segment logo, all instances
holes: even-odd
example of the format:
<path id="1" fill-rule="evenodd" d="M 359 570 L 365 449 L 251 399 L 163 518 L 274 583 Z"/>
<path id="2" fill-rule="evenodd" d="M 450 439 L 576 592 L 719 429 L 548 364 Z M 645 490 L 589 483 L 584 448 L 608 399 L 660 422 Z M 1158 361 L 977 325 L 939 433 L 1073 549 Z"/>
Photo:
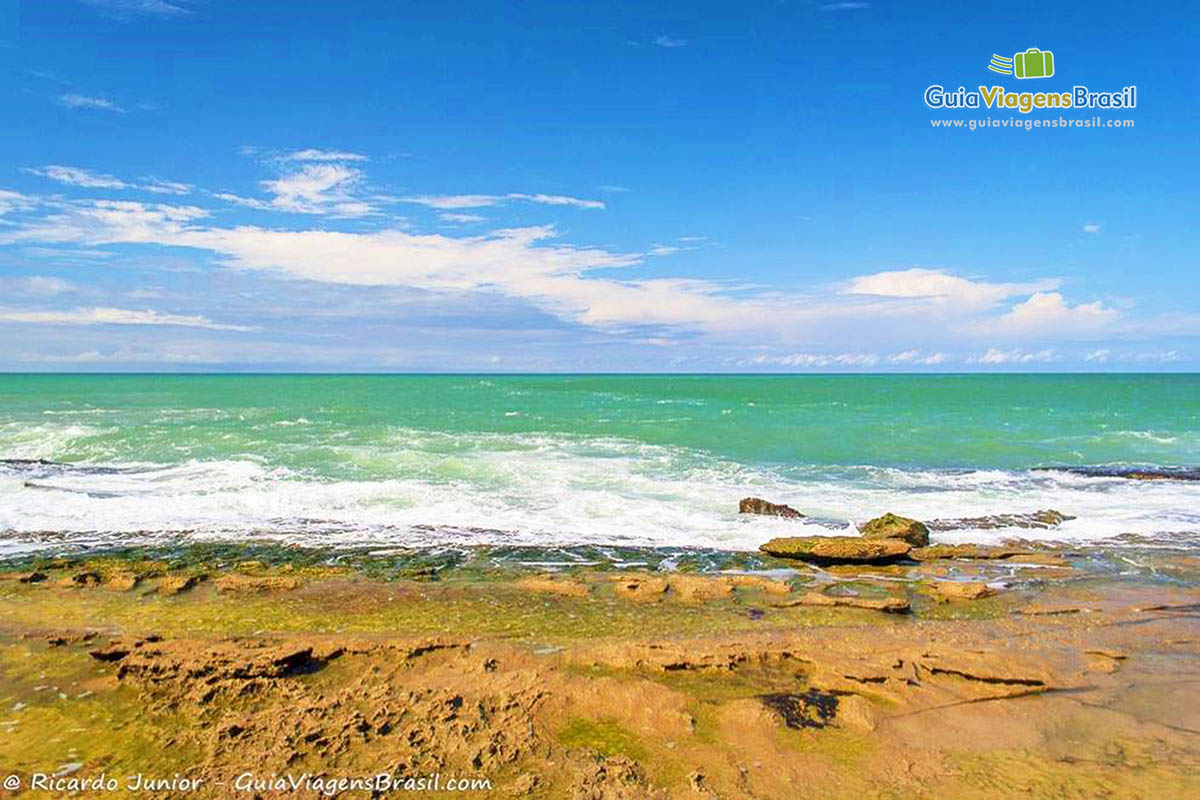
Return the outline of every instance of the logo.
<path id="1" fill-rule="evenodd" d="M 1055 74 L 1054 54 L 1050 51 L 1044 51 L 1037 48 L 1030 48 L 1025 51 L 1017 53 L 1011 58 L 993 54 L 987 69 L 1000 74 L 1013 75 L 1019 79 L 1048 78 Z"/>
<path id="2" fill-rule="evenodd" d="M 1012 91 L 1000 85 L 978 85 L 973 91 L 962 84 L 955 89 L 947 89 L 943 83 L 929 85 L 924 94 L 925 106 L 936 109 L 947 109 L 1015 111 L 1022 114 L 1058 113 L 1063 110 L 1089 110 L 1132 109 L 1137 107 L 1137 85 L 1129 85 L 1115 91 L 1094 91 L 1082 83 L 1065 86 L 1046 85 L 1037 91 Z M 1022 80 L 1056 78 L 1056 59 L 1052 51 L 1031 47 L 1010 57 L 993 54 L 987 66 L 990 71 Z"/>

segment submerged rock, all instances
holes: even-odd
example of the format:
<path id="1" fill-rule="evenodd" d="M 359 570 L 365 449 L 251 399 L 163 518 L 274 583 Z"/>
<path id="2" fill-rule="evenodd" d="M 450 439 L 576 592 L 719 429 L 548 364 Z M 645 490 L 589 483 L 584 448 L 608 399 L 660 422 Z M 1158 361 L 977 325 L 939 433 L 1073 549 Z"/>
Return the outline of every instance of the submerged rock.
<path id="1" fill-rule="evenodd" d="M 1176 467 L 1151 467 L 1145 468 L 1129 467 L 1081 466 L 1059 466 L 1055 467 L 1035 467 L 1032 471 L 1049 471 L 1062 472 L 1086 477 L 1115 478 L 1149 481 L 1163 480 L 1200 481 L 1200 468 Z"/>
<path id="2" fill-rule="evenodd" d="M 842 607 L 858 608 L 881 611 L 887 613 L 907 613 L 910 609 L 910 603 L 907 599 L 895 597 L 881 598 L 867 598 L 845 595 L 829 595 L 816 592 L 809 592 L 796 599 L 774 604 L 778 607 L 809 606 Z"/>
<path id="3" fill-rule="evenodd" d="M 773 503 L 758 497 L 746 497 L 739 502 L 739 513 L 786 517 L 787 518 L 800 518 L 805 515 L 786 505 Z"/>
<path id="4" fill-rule="evenodd" d="M 1012 527 L 1034 529 L 1046 529 L 1056 527 L 1062 523 L 1076 518 L 1053 509 L 1046 509 L 1024 514 L 1003 514 L 969 518 L 936 519 L 929 522 L 927 526 L 930 530 L 943 531 L 966 529 L 992 529 Z"/>
<path id="5" fill-rule="evenodd" d="M 759 547 L 762 552 L 778 557 L 792 558 L 819 564 L 874 564 L 889 563 L 906 557 L 912 548 L 908 543 L 898 539 L 868 539 L 852 537 L 783 537 L 770 540 Z"/>
<path id="6" fill-rule="evenodd" d="M 859 527 L 860 532 L 865 539 L 899 539 L 917 547 L 922 547 L 929 544 L 929 528 L 919 521 L 890 513 L 886 513 L 882 516 L 872 520 Z"/>

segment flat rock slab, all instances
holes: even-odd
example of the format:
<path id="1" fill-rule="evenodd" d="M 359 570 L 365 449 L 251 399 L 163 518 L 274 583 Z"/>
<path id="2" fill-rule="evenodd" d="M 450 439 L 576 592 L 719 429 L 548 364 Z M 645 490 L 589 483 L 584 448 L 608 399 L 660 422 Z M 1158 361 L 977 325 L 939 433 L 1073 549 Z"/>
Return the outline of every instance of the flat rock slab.
<path id="1" fill-rule="evenodd" d="M 951 600 L 974 600 L 994 596 L 998 592 L 986 583 L 979 581 L 938 581 L 934 588 L 939 595 Z"/>
<path id="2" fill-rule="evenodd" d="M 818 564 L 885 564 L 906 558 L 912 549 L 908 543 L 898 539 L 865 539 L 853 537 L 784 537 L 770 540 L 759 547 L 762 552 L 779 557 L 796 559 Z"/>
<path id="3" fill-rule="evenodd" d="M 1034 551 L 1004 547 L 1000 547 L 969 544 L 959 545 L 935 545 L 916 548 L 911 551 L 910 557 L 919 561 L 932 561 L 940 559 L 967 559 L 990 560 L 1005 560 L 1016 557 L 1038 555 Z"/>
<path id="4" fill-rule="evenodd" d="M 880 611 L 887 613 L 907 613 L 910 609 L 910 602 L 904 598 L 865 598 L 850 596 L 829 595 L 815 592 L 809 592 L 795 599 L 773 604 L 778 607 L 809 606 L 857 608 Z"/>

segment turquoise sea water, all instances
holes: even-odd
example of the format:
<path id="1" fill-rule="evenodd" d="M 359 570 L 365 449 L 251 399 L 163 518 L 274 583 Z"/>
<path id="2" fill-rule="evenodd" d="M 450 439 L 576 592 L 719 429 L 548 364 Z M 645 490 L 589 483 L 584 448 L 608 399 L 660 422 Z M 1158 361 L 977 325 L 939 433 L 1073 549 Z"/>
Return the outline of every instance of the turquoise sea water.
<path id="1" fill-rule="evenodd" d="M 332 544 L 428 544 L 475 541 L 551 544 L 586 542 L 659 544 L 751 548 L 774 534 L 831 531 L 888 510 L 928 519 L 1025 512 L 1050 507 L 1077 516 L 1055 536 L 1095 541 L 1125 534 L 1188 538 L 1200 531 L 1200 483 L 1132 481 L 1029 470 L 1040 465 L 1200 465 L 1200 375 L 782 376 L 210 376 L 0 375 L 0 459 L 40 459 L 57 464 L 8 463 L 0 467 L 0 527 L 8 549 L 33 547 L 44 541 L 104 542 L 170 538 L 242 538 L 257 536 Z M 737 499 L 751 493 L 790 504 L 819 519 L 820 524 L 737 517 Z M 946 541 L 1003 539 L 1014 531 L 964 530 L 940 535 Z"/>

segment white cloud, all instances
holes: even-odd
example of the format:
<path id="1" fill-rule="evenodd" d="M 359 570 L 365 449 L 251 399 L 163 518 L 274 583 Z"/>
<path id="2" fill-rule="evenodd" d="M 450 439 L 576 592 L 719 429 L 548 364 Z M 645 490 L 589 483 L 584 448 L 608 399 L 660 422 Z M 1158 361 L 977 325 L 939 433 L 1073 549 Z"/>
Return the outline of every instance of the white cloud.
<path id="1" fill-rule="evenodd" d="M 1176 349 L 1167 351 L 1152 353 L 1140 353 L 1133 356 L 1132 360 L 1139 362 L 1151 362 L 1166 363 L 1180 361 L 1185 358 Z"/>
<path id="2" fill-rule="evenodd" d="M 178 16 L 192 13 L 185 3 L 180 0 L 82 0 L 85 4 L 93 6 L 113 16 L 122 18 L 135 13 L 160 16 Z"/>
<path id="3" fill-rule="evenodd" d="M 326 213 L 330 212 L 347 216 L 358 216 L 371 212 L 371 206 L 353 198 L 351 193 L 362 178 L 360 171 L 343 165 L 333 164 L 318 164 L 304 167 L 300 172 L 284 176 L 276 180 L 262 181 L 263 188 L 276 196 L 271 202 L 272 206 L 280 210 L 301 213 Z"/>
<path id="4" fill-rule="evenodd" d="M 944 363 L 947 358 L 946 354 L 941 352 L 937 352 L 927 355 L 922 355 L 920 350 L 913 349 L 894 354 L 888 358 L 889 363 L 904 365 L 936 365 Z"/>
<path id="5" fill-rule="evenodd" d="M 538 204 L 562 206 L 569 206 L 588 209 L 605 209 L 605 203 L 601 201 L 581 199 L 568 196 L 543 194 L 509 193 L 505 198 L 525 201 Z"/>
<path id="6" fill-rule="evenodd" d="M 588 275 L 596 270 L 641 264 L 645 256 L 554 242 L 556 230 L 546 226 L 514 228 L 467 236 L 413 233 L 395 228 L 371 231 L 286 230 L 247 226 L 225 228 L 202 224 L 207 212 L 197 207 L 110 201 L 77 201 L 57 205 L 55 212 L 6 231 L 0 228 L 0 241 L 95 245 L 140 243 L 193 248 L 211 252 L 230 266 L 333 284 L 404 287 L 437 292 L 484 292 L 522 300 L 563 319 L 602 329 L 621 330 L 636 326 L 673 326 L 719 335 L 774 333 L 835 341 L 839 335 L 862 336 L 870 328 L 881 341 L 896 341 L 897 320 L 915 316 L 924 330 L 932 320 L 910 304 L 893 305 L 893 296 L 875 302 L 847 301 L 846 296 L 802 297 L 750 287 L 684 278 L 620 279 Z M 978 304 L 1014 290 L 1011 285 L 978 283 L 932 271 L 911 270 L 899 275 L 886 272 L 853 280 L 855 290 L 907 294 L 927 305 L 929 292 L 943 292 L 935 302 L 940 303 L 953 292 Z M 339 172 L 330 180 L 316 180 L 311 187 L 273 185 L 289 203 L 329 205 L 326 192 L 347 176 Z M 1018 323 L 1037 313 L 1030 309 L 1018 309 Z M 968 301 L 954 304 L 953 313 L 963 313 Z M 1088 316 L 1086 308 L 1073 314 Z"/>
<path id="7" fill-rule="evenodd" d="M 85 244 L 147 243 L 196 248 L 216 253 L 234 267 L 282 273 L 294 277 L 336 284 L 367 286 L 404 286 L 436 291 L 485 291 L 522 299 L 559 316 L 592 326 L 679 325 L 712 330 L 752 330 L 794 323 L 799 310 L 786 298 L 733 298 L 721 284 L 683 279 L 617 280 L 584 276 L 590 270 L 638 264 L 639 256 L 550 242 L 557 233 L 546 226 L 498 230 L 485 235 L 456 237 L 433 234 L 418 235 L 395 229 L 358 233 L 317 230 L 270 230 L 249 225 L 230 229 L 193 224 L 207 213 L 201 209 L 115 201 L 79 201 L 59 213 L 49 215 L 16 231 L 0 233 L 0 242 L 28 241 Z"/>
<path id="8" fill-rule="evenodd" d="M 221 192 L 217 192 L 212 195 L 215 198 L 232 204 L 259 210 L 274 210 L 270 202 L 261 199 L 244 197 L 231 193 Z"/>
<path id="9" fill-rule="evenodd" d="M 653 40 L 653 44 L 660 47 L 669 49 L 685 47 L 688 43 L 687 40 L 677 38 L 665 35 L 659 35 Z"/>
<path id="10" fill-rule="evenodd" d="M 133 201 L 87 200 L 61 206 L 56 212 L 26 223 L 20 230 L 0 235 L 0 243 L 22 241 L 49 243 L 75 243 L 91 245 L 104 241 L 115 243 L 168 243 L 164 240 L 183 230 L 185 223 L 207 216 L 209 212 L 198 207 L 143 203 Z"/>
<path id="11" fill-rule="evenodd" d="M 948 306 L 952 309 L 964 310 L 985 307 L 1016 295 L 1056 288 L 1060 282 L 1051 278 L 1028 283 L 992 283 L 967 279 L 938 270 L 919 268 L 911 268 L 906 270 L 886 271 L 854 278 L 844 292 L 850 294 L 924 301 Z"/>
<path id="12" fill-rule="evenodd" d="M 1060 360 L 1059 356 L 1054 349 L 1046 349 L 1034 352 L 1029 352 L 1018 349 L 1006 350 L 1001 350 L 997 348 L 991 348 L 980 356 L 968 358 L 968 363 L 976 363 L 988 365 L 995 365 L 1041 363 L 1046 363 Z"/>
<path id="13" fill-rule="evenodd" d="M 1071 338 L 1086 338 L 1104 334 L 1119 317 L 1121 313 L 1114 309 L 1105 308 L 1100 301 L 1070 306 L 1059 292 L 1037 292 L 1024 301 L 1012 307 L 1011 311 L 995 319 L 979 321 L 972 326 L 975 331 L 982 334 L 1026 337 L 1033 336 L 1048 336 Z"/>
<path id="14" fill-rule="evenodd" d="M 106 353 L 95 350 L 86 351 L 73 354 L 38 353 L 26 352 L 20 354 L 19 360 L 26 363 L 94 364 L 102 363 L 119 364 L 167 363 L 172 364 L 218 364 L 231 360 L 229 353 L 223 355 L 218 351 L 208 351 L 186 342 L 183 346 L 170 344 L 157 349 L 136 349 L 125 346 Z"/>
<path id="15" fill-rule="evenodd" d="M 51 296 L 75 290 L 75 286 L 67 281 L 58 278 L 45 276 L 11 277 L 0 276 L 0 295 L 12 293 L 16 295 L 28 297 L 44 297 Z"/>
<path id="16" fill-rule="evenodd" d="M 125 190 L 137 189 L 157 194 L 181 195 L 190 193 L 195 189 L 189 184 L 153 178 L 144 178 L 145 183 L 137 184 L 110 175 L 79 167 L 59 165 L 48 165 L 41 168 L 25 168 L 25 172 L 47 178 L 66 185 L 87 188 Z"/>
<path id="17" fill-rule="evenodd" d="M 1127 351 L 1116 353 L 1108 348 L 1100 348 L 1087 353 L 1084 357 L 1084 362 L 1102 364 L 1114 361 L 1125 363 L 1170 363 L 1184 360 L 1186 358 L 1176 350 L 1144 352 L 1131 352 Z"/>
<path id="18" fill-rule="evenodd" d="M 432 208 L 446 210 L 463 209 L 496 206 L 503 202 L 503 196 L 495 195 L 465 195 L 421 195 L 402 198 L 402 202 L 424 205 Z"/>
<path id="19" fill-rule="evenodd" d="M 83 168 L 58 165 L 49 165 L 40 169 L 25 169 L 28 173 L 41 176 L 63 184 L 87 188 L 126 189 L 130 187 L 128 183 L 113 176 L 95 172 Z"/>
<path id="20" fill-rule="evenodd" d="M 471 194 L 447 195 L 419 195 L 400 198 L 402 202 L 422 205 L 441 210 L 452 210 L 499 206 L 509 200 L 516 200 L 546 205 L 569 206 L 590 209 L 602 209 L 606 207 L 602 201 L 588 200 L 559 195 L 516 193 L 501 195 Z"/>
<path id="21" fill-rule="evenodd" d="M 59 96 L 59 103 L 67 108 L 78 109 L 91 109 L 108 111 L 116 113 L 125 113 L 125 109 L 113 101 L 107 98 L 69 93 Z"/>
<path id="22" fill-rule="evenodd" d="M 39 276 L 31 276 L 22 280 L 22 286 L 28 294 L 45 295 L 54 295 L 74 290 L 74 286 L 69 282 L 55 277 Z"/>
<path id="23" fill-rule="evenodd" d="M 368 160 L 367 156 L 357 153 L 342 151 L 331 151 L 309 148 L 287 154 L 286 159 L 295 161 L 316 162 L 362 162 Z"/>
<path id="24" fill-rule="evenodd" d="M 4 190 L 0 190 L 0 217 L 13 211 L 19 211 L 28 210 L 34 207 L 35 203 L 33 199 L 16 192 Z"/>
<path id="25" fill-rule="evenodd" d="M 827 12 L 862 10 L 869 9 L 872 5 L 868 2 L 836 2 L 824 4 L 818 7 L 818 11 Z"/>
<path id="26" fill-rule="evenodd" d="M 249 327 L 216 323 L 202 316 L 167 314 L 152 310 L 134 310 L 100 307 L 60 310 L 29 311 L 8 309 L 0 309 L 0 322 L 55 325 L 161 325 L 202 328 L 227 331 L 248 331 L 253 329 Z"/>
<path id="27" fill-rule="evenodd" d="M 552 226 L 524 226 L 471 234 L 444 227 L 440 233 L 416 233 L 404 227 L 355 226 L 356 230 L 213 224 L 208 211 L 194 205 L 55 198 L 39 201 L 39 214 L 11 218 L 0 230 L 0 244 L 86 249 L 118 244 L 140 244 L 205 251 L 226 267 L 344 286 L 401 288 L 457 296 L 443 303 L 487 301 L 488 295 L 509 298 L 569 322 L 639 338 L 667 336 L 669 327 L 745 343 L 751 337 L 778 336 L 780 349 L 798 346 L 814 351 L 771 357 L 778 366 L 933 366 L 947 362 L 941 339 L 972 334 L 1029 335 L 1066 330 L 1077 337 L 1118 313 L 1097 303 L 1069 306 L 1059 293 L 1030 288 L 1057 285 L 1055 280 L 994 284 L 921 267 L 854 277 L 843 287 L 820 287 L 806 296 L 760 286 L 684 278 L 648 278 L 611 270 L 644 264 L 650 256 L 676 253 L 676 244 L 656 244 L 639 254 L 563 243 Z M 270 196 L 262 200 L 223 193 L 213 197 L 262 209 L 350 216 L 369 210 L 373 198 L 362 191 L 362 172 L 344 162 L 297 162 L 290 173 L 262 184 Z M 513 201 L 546 202 L 563 196 L 514 193 L 510 195 L 455 195 L 421 198 L 446 222 L 462 223 L 486 221 L 461 209 Z M 1004 299 L 1019 294 L 1027 298 L 1003 314 L 981 321 L 981 315 Z M 74 180 L 120 181 L 110 176 L 78 170 L 69 175 Z M 847 341 L 868 352 L 839 352 Z M 466 293 L 477 293 L 477 300 L 465 301 Z M 869 353 L 882 347 L 890 356 Z M 14 202 L 31 202 L 12 193 Z"/>
<path id="28" fill-rule="evenodd" d="M 157 194 L 182 195 L 188 194 L 195 190 L 190 184 L 153 178 L 145 178 L 146 183 L 138 187 L 146 191 Z"/>
<path id="29" fill-rule="evenodd" d="M 486 217 L 474 214 L 445 212 L 438 215 L 439 219 L 446 222 L 464 224 L 476 223 L 486 221 Z"/>
<path id="30" fill-rule="evenodd" d="M 1088 222 L 1082 225 L 1082 231 L 1088 233 L 1094 234 L 1100 232 L 1102 227 L 1100 223 L 1092 222 Z"/>
<path id="31" fill-rule="evenodd" d="M 314 163 L 306 165 L 297 172 L 287 174 L 277 179 L 262 181 L 263 189 L 274 196 L 269 200 L 244 197 L 229 193 L 213 193 L 215 198 L 241 206 L 262 210 L 350 217 L 366 216 L 376 211 L 369 198 L 361 197 L 360 189 L 362 174 L 360 170 L 342 164 L 330 163 Z"/>
<path id="32" fill-rule="evenodd" d="M 795 353 L 781 356 L 759 355 L 739 362 L 743 366 L 766 365 L 772 365 L 807 368 L 836 366 L 843 367 L 868 367 L 877 364 L 880 360 L 878 355 L 866 353 L 817 354 L 808 353 Z"/>

